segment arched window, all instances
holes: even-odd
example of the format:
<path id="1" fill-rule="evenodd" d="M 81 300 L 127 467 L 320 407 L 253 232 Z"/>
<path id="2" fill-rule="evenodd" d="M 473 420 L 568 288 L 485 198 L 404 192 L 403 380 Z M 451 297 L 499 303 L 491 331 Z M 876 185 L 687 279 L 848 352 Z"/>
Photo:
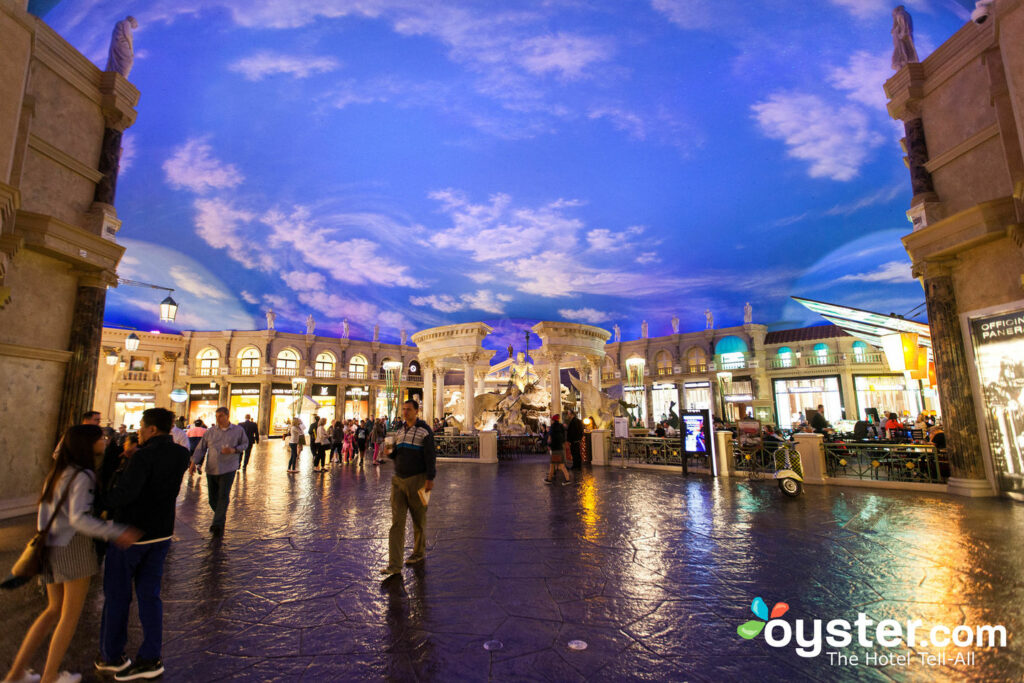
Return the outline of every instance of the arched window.
<path id="1" fill-rule="evenodd" d="M 813 346 L 815 362 L 820 365 L 828 364 L 829 360 L 829 348 L 827 344 L 823 343 L 818 343 Z"/>
<path id="2" fill-rule="evenodd" d="M 367 359 L 361 355 L 356 355 L 349 360 L 349 377 L 355 379 L 367 379 Z"/>
<path id="3" fill-rule="evenodd" d="M 199 365 L 199 376 L 212 376 L 218 374 L 219 368 L 219 352 L 212 347 L 208 347 L 200 352 L 197 357 Z"/>
<path id="4" fill-rule="evenodd" d="M 408 374 L 418 376 L 421 374 L 421 368 L 418 360 L 412 360 L 408 366 Z"/>
<path id="5" fill-rule="evenodd" d="M 658 376 L 669 375 L 672 373 L 672 360 L 670 355 L 667 351 L 661 350 L 656 354 L 655 361 Z"/>
<path id="6" fill-rule="evenodd" d="M 719 340 L 715 346 L 715 352 L 719 362 L 720 369 L 726 370 L 731 369 L 744 368 L 746 355 L 748 348 L 747 343 L 739 337 L 734 335 L 727 335 Z"/>
<path id="7" fill-rule="evenodd" d="M 256 375 L 259 373 L 260 359 L 260 352 L 255 348 L 249 347 L 243 350 L 238 354 L 239 370 L 239 374 L 244 375 Z"/>
<path id="8" fill-rule="evenodd" d="M 707 367 L 706 366 L 707 362 L 706 355 L 703 349 L 699 347 L 693 347 L 687 351 L 687 363 L 690 373 L 707 372 Z"/>
<path id="9" fill-rule="evenodd" d="M 784 368 L 793 367 L 793 352 L 788 346 L 784 346 L 779 348 L 777 352 L 778 356 L 778 366 Z"/>
<path id="10" fill-rule="evenodd" d="M 854 356 L 855 362 L 862 363 L 860 362 L 865 362 L 865 355 L 867 351 L 867 344 L 862 341 L 858 340 L 853 342 L 852 348 Z"/>
<path id="11" fill-rule="evenodd" d="M 298 353 L 292 349 L 284 349 L 277 355 L 275 370 L 275 375 L 295 376 L 297 373 L 299 357 Z"/>
<path id="12" fill-rule="evenodd" d="M 315 360 L 315 376 L 319 378 L 333 378 L 335 373 L 336 359 L 332 353 L 326 351 L 318 354 Z"/>

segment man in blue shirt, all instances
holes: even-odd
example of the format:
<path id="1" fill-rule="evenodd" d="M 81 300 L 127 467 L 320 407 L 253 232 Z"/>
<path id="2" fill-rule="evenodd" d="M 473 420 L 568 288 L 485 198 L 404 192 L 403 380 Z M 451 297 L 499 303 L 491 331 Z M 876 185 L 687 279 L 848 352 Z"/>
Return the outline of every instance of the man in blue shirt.
<path id="1" fill-rule="evenodd" d="M 210 530 L 215 537 L 223 534 L 231 487 L 240 462 L 239 456 L 243 454 L 248 444 L 248 440 L 241 426 L 230 423 L 228 408 L 221 406 L 216 411 L 216 424 L 207 430 L 196 447 L 191 460 L 190 472 L 195 472 L 197 467 L 202 467 L 205 458 L 208 489 L 208 502 L 215 515 Z"/>

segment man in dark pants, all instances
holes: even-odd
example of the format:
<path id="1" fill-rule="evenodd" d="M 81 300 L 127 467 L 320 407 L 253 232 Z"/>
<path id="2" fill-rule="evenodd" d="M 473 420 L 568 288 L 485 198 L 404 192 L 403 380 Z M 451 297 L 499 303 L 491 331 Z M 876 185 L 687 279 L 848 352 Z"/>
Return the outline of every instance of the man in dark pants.
<path id="1" fill-rule="evenodd" d="M 411 514 L 413 522 L 414 545 L 412 554 L 405 560 L 405 564 L 411 566 L 425 561 L 425 528 L 429 493 L 433 487 L 436 470 L 436 458 L 433 433 L 427 423 L 419 418 L 419 404 L 411 398 L 402 404 L 402 415 L 404 422 L 399 425 L 394 436 L 394 444 L 385 441 L 385 454 L 394 461 L 395 472 L 392 479 L 391 495 L 392 523 L 389 534 L 389 565 L 380 570 L 386 579 L 400 574 L 405 543 L 405 531 L 406 515 Z"/>
<path id="2" fill-rule="evenodd" d="M 197 467 L 202 467 L 205 458 L 208 490 L 208 500 L 214 515 L 210 530 L 215 537 L 223 534 L 232 484 L 238 468 L 241 454 L 243 454 L 248 443 L 245 433 L 239 425 L 230 423 L 228 409 L 222 406 L 215 411 L 216 423 L 207 430 L 196 447 L 189 468 L 190 472 L 194 472 Z"/>
<path id="3" fill-rule="evenodd" d="M 584 436 L 584 427 L 582 422 L 572 409 L 566 409 L 565 412 L 567 420 L 566 429 L 572 460 L 572 470 L 580 470 L 582 467 L 582 440 Z"/>
<path id="4" fill-rule="evenodd" d="M 162 636 L 162 604 L 160 593 L 164 565 L 174 528 L 176 501 L 184 473 L 189 463 L 188 449 L 174 443 L 170 433 L 174 416 L 168 409 L 154 408 L 144 411 L 138 433 L 140 446 L 114 480 L 105 497 L 113 520 L 139 528 L 144 534 L 135 544 L 124 550 L 111 543 L 107 548 L 103 583 L 104 605 L 102 614 L 100 656 L 95 665 L 99 671 L 115 672 L 115 680 L 154 679 L 165 671 L 161 660 Z M 143 633 L 143 640 L 134 662 L 124 654 L 133 585 L 139 601 L 138 611 Z"/>
<path id="5" fill-rule="evenodd" d="M 240 425 L 245 433 L 248 440 L 248 444 L 245 449 L 244 456 L 241 460 L 241 469 L 245 470 L 248 464 L 254 445 L 258 443 L 260 437 L 258 425 L 252 421 L 251 415 L 247 414 L 244 420 Z"/>

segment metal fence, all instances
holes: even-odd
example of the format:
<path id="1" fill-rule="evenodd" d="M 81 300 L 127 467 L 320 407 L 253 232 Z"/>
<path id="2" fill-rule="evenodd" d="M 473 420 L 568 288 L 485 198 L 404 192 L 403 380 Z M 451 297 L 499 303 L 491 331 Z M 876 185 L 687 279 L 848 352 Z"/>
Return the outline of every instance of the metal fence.
<path id="1" fill-rule="evenodd" d="M 436 434 L 434 438 L 437 457 L 442 458 L 446 457 L 457 458 L 480 458 L 479 437 L 471 435 L 452 436 Z"/>
<path id="2" fill-rule="evenodd" d="M 613 465 L 617 461 L 624 465 L 630 463 L 652 465 L 669 465 L 682 466 L 681 449 L 678 440 L 654 437 L 640 437 L 618 438 L 613 437 L 610 441 L 610 454 Z"/>
<path id="3" fill-rule="evenodd" d="M 539 435 L 526 434 L 522 435 L 498 435 L 497 442 L 498 456 L 499 460 L 511 460 L 521 455 L 542 454 L 548 453 L 548 448 L 544 438 Z"/>
<path id="4" fill-rule="evenodd" d="M 894 444 L 851 442 L 824 443 L 827 476 L 888 481 L 927 483 L 945 483 L 949 475 L 949 460 L 932 445 L 920 444 Z"/>

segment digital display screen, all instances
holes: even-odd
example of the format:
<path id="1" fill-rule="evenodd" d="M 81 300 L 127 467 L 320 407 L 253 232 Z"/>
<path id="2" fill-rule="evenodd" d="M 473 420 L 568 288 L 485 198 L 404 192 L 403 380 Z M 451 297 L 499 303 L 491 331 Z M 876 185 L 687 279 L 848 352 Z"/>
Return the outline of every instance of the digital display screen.
<path id="1" fill-rule="evenodd" d="M 688 414 L 684 413 L 682 417 L 686 430 L 684 441 L 684 451 L 688 453 L 698 453 L 703 454 L 708 452 L 707 441 L 706 418 L 704 414 L 694 413 Z"/>

